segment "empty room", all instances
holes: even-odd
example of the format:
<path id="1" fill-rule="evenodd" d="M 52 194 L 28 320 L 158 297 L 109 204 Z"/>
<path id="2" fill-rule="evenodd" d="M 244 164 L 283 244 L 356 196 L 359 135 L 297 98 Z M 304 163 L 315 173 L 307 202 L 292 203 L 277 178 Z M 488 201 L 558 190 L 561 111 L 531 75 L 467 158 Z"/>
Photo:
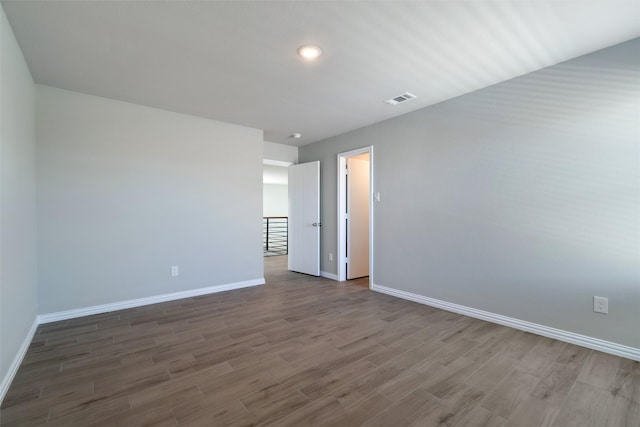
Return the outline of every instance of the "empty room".
<path id="1" fill-rule="evenodd" d="M 0 425 L 5 426 L 463 426 L 640 427 L 640 4 L 639 0 L 317 1 L 122 1 L 0 0 Z"/>

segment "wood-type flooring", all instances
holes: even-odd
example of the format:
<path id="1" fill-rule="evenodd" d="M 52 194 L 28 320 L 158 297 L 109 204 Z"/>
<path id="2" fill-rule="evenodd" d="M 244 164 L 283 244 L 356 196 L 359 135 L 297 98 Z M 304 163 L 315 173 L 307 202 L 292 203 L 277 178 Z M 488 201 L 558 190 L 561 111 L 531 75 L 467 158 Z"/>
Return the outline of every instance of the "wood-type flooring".
<path id="1" fill-rule="evenodd" d="M 286 426 L 470 426 L 640 427 L 640 363 L 370 291 L 365 287 L 367 279 L 344 283 L 284 271 L 287 257 L 266 258 L 265 285 L 41 325 L 3 402 L 0 417 L 3 426 L 242 426 L 263 425 Z"/>

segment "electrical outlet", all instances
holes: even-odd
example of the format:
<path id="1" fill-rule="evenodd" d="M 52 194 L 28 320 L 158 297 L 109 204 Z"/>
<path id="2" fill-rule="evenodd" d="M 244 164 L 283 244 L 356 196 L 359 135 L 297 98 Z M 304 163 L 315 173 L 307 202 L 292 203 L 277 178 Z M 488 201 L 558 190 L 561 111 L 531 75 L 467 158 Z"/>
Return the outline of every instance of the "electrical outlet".
<path id="1" fill-rule="evenodd" d="M 329 253 L 328 255 L 328 259 L 330 262 L 333 261 L 333 253 Z"/>
<path id="2" fill-rule="evenodd" d="M 171 277 L 178 277 L 179 275 L 179 266 L 171 266 Z"/>
<path id="3" fill-rule="evenodd" d="M 604 297 L 593 296 L 593 311 L 597 313 L 608 314 L 608 298 Z"/>

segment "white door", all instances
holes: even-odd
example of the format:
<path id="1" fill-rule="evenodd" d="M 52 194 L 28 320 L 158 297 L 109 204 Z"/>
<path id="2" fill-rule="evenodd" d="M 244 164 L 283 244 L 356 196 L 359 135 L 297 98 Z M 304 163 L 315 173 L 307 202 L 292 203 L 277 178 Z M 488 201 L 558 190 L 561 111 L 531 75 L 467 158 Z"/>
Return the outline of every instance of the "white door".
<path id="1" fill-rule="evenodd" d="M 347 279 L 352 279 L 369 276 L 369 211 L 370 207 L 369 170 L 369 160 L 351 157 L 347 159 L 347 256 Z"/>
<path id="2" fill-rule="evenodd" d="M 288 171 L 289 227 L 288 269 L 294 271 L 316 276 L 320 276 L 320 165 L 320 161 L 289 166 Z"/>

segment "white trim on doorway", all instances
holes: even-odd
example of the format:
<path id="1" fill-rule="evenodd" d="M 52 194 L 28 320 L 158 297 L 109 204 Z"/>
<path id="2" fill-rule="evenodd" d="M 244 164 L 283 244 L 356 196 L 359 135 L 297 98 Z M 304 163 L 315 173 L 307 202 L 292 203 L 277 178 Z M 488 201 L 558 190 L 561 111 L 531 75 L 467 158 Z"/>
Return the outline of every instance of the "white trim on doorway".
<path id="1" fill-rule="evenodd" d="M 373 284 L 373 278 L 374 266 L 373 262 L 374 246 L 374 200 L 373 196 L 374 182 L 374 146 L 368 146 L 357 149 L 337 154 L 337 172 L 338 176 L 337 181 L 337 193 L 338 197 L 337 204 L 338 208 L 337 213 L 337 244 L 336 259 L 338 264 L 337 273 L 337 281 L 346 281 L 346 228 L 344 225 L 345 218 L 344 213 L 346 209 L 346 182 L 344 170 L 346 169 L 346 158 L 368 153 L 369 157 L 370 167 L 369 171 L 370 175 L 369 196 L 370 203 L 369 216 L 369 282 Z"/>

